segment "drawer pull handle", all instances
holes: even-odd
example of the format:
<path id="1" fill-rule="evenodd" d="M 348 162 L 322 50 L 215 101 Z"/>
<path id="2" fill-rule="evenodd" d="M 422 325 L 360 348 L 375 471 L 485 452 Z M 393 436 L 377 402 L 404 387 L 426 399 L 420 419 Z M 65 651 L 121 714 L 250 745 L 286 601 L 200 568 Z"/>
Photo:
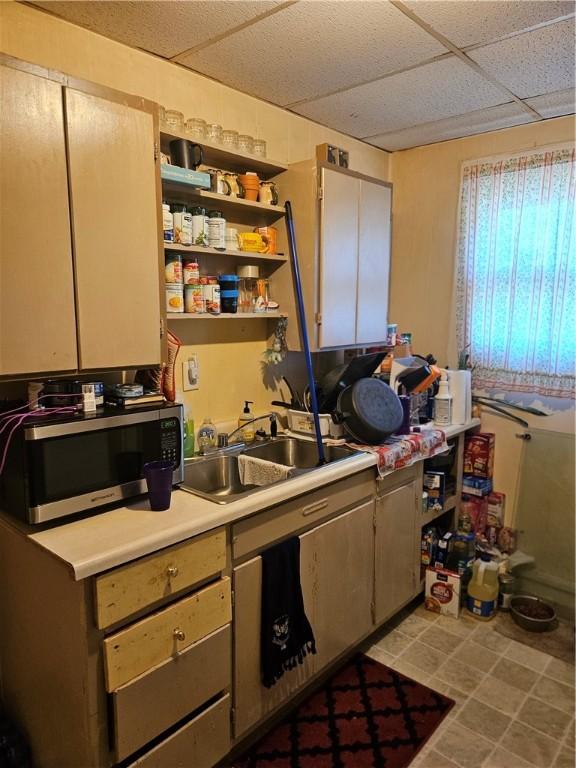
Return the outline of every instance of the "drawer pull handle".
<path id="1" fill-rule="evenodd" d="M 303 516 L 308 516 L 325 508 L 328 504 L 328 499 L 322 499 L 322 500 L 307 506 L 303 508 L 302 513 Z"/>
<path id="2" fill-rule="evenodd" d="M 185 633 L 181 630 L 176 628 L 173 632 L 173 637 L 174 635 L 175 640 L 182 642 L 186 639 Z"/>
<path id="3" fill-rule="evenodd" d="M 168 566 L 166 573 L 168 578 L 172 578 L 177 576 L 179 571 L 177 567 L 175 566 L 170 566 L 169 568 Z"/>

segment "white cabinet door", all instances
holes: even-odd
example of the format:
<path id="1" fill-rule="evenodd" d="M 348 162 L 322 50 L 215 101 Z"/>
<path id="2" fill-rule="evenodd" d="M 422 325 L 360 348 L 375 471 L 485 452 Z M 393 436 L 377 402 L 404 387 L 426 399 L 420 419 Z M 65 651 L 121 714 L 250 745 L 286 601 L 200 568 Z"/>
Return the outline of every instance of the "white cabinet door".
<path id="1" fill-rule="evenodd" d="M 415 479 L 408 483 L 394 489 L 376 500 L 375 527 L 375 619 L 377 625 L 394 614 L 419 592 L 419 584 L 418 535 L 420 530 L 418 524 L 419 501 L 418 494 L 420 483 Z"/>
<path id="2" fill-rule="evenodd" d="M 360 180 L 360 187 L 358 257 L 358 278 L 356 324 L 356 336 L 355 340 L 357 344 L 371 344 L 383 341 L 386 337 L 389 289 L 391 223 L 391 187 Z"/>
<path id="3" fill-rule="evenodd" d="M 321 171 L 321 185 L 323 192 L 320 216 L 320 250 L 318 284 L 321 321 L 319 328 L 319 348 L 354 345 L 356 336 L 356 305 L 358 250 L 358 208 L 360 181 L 356 178 L 324 167 Z"/>
<path id="4" fill-rule="evenodd" d="M 62 89 L 59 84 L 38 76 L 6 67 L 0 67 L 0 201 L 0 375 L 9 375 L 74 370 L 77 365 L 74 289 L 62 96 Z"/>
<path id="5" fill-rule="evenodd" d="M 66 88 L 66 106 L 69 158 L 69 171 L 73 216 L 73 232 L 76 281 L 80 368 L 87 369 L 122 367 L 149 367 L 161 361 L 158 216 L 153 117 L 151 113 L 89 94 Z"/>

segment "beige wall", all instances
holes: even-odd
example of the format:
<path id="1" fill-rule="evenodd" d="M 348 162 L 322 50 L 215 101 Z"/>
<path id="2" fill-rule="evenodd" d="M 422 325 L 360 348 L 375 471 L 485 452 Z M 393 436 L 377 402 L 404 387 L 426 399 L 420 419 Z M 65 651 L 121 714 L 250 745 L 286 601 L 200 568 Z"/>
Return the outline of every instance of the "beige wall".
<path id="1" fill-rule="evenodd" d="M 9 55 L 155 101 L 167 107 L 181 110 L 186 117 L 195 116 L 265 139 L 268 145 L 268 156 L 283 162 L 293 162 L 313 158 L 317 144 L 330 142 L 349 150 L 351 166 L 356 170 L 383 179 L 388 179 L 389 154 L 237 91 L 154 56 L 128 47 L 58 19 L 41 11 L 13 2 L 0 2 L 0 51 Z M 191 351 L 198 353 L 201 369 L 201 389 L 184 397 L 195 415 L 196 423 L 205 414 L 222 421 L 237 417 L 244 399 L 254 400 L 256 412 L 269 410 L 281 371 L 302 379 L 301 360 L 297 358 L 286 362 L 279 370 L 262 367 L 262 355 L 266 347 L 267 324 L 263 321 L 212 321 L 171 323 L 172 329 L 187 345 L 181 350 L 179 361 L 186 359 Z M 181 381 L 180 363 L 177 372 L 177 381 Z"/>
<path id="2" fill-rule="evenodd" d="M 565 117 L 398 152 L 392 154 L 392 179 L 394 186 L 390 321 L 398 323 L 400 330 L 414 332 L 414 351 L 424 354 L 432 352 L 442 364 L 456 365 L 456 353 L 454 333 L 453 282 L 455 267 L 456 229 L 461 163 L 466 160 L 574 140 L 574 117 Z M 523 429 L 512 422 L 494 416 L 483 415 L 483 429 L 496 432 L 495 488 L 508 496 L 508 520 L 512 523 L 523 442 L 514 436 Z M 557 412 L 548 418 L 526 417 L 531 425 L 563 432 L 574 432 L 574 408 Z"/>

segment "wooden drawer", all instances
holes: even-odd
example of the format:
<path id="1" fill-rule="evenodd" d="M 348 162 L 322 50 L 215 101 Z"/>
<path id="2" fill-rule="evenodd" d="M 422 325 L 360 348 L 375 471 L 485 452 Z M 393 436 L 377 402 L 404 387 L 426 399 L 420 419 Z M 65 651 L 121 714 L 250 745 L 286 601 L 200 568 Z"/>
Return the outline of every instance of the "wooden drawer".
<path id="1" fill-rule="evenodd" d="M 207 709 L 153 749 L 128 766 L 128 768 L 212 768 L 230 750 L 230 695 L 225 695 Z"/>
<path id="2" fill-rule="evenodd" d="M 374 495 L 375 491 L 375 476 L 372 468 L 326 486 L 288 502 L 281 504 L 237 524 L 232 529 L 233 556 L 236 559 L 261 549 L 284 537 L 295 533 L 309 525 L 323 520 L 338 512 L 343 511 Z"/>
<path id="3" fill-rule="evenodd" d="M 229 578 L 224 578 L 139 621 L 103 640 L 106 689 L 110 692 L 168 659 L 220 627 L 231 622 L 231 590 Z"/>
<path id="4" fill-rule="evenodd" d="M 95 598 L 97 628 L 103 629 L 168 596 L 176 593 L 222 571 L 226 565 L 226 544 L 225 529 L 221 528 L 116 569 L 95 579 L 96 600 Z"/>
<path id="5" fill-rule="evenodd" d="M 117 689 L 112 696 L 116 753 L 116 760 L 122 760 L 231 685 L 231 626 L 227 625 L 194 644 L 177 656 L 169 659 L 148 673 Z"/>

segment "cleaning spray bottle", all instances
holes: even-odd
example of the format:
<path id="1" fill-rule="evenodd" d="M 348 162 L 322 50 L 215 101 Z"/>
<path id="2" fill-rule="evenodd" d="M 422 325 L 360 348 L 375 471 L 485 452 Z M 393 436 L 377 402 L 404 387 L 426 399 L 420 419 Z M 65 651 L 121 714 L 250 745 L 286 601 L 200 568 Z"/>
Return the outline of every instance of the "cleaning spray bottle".
<path id="1" fill-rule="evenodd" d="M 246 422 L 250 422 L 254 418 L 250 410 L 250 406 L 254 401 L 244 401 L 244 408 L 238 420 L 238 427 L 242 427 Z M 253 424 L 249 424 L 241 430 L 242 441 L 247 442 L 254 441 L 255 435 Z"/>
<path id="2" fill-rule="evenodd" d="M 444 370 L 441 375 L 438 392 L 435 396 L 434 401 L 434 424 L 440 426 L 449 426 L 452 422 L 452 396 L 450 395 L 447 374 Z"/>

